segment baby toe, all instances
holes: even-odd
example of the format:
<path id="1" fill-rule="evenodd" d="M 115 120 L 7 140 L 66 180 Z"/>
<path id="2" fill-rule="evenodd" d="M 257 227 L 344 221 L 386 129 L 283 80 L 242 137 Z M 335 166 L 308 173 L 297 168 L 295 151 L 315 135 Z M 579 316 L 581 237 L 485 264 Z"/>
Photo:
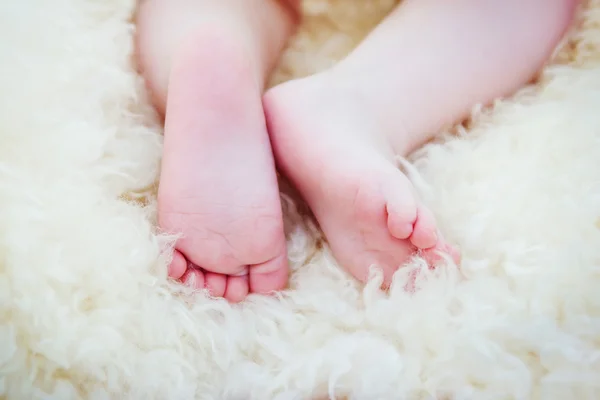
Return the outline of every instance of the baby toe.
<path id="1" fill-rule="evenodd" d="M 185 258 L 181 252 L 174 250 L 173 254 L 173 258 L 169 266 L 168 273 L 169 277 L 174 279 L 178 279 L 182 278 L 185 273 L 187 269 L 187 262 Z"/>
<path id="2" fill-rule="evenodd" d="M 426 249 L 434 247 L 438 241 L 438 236 L 435 218 L 432 212 L 427 208 L 423 206 L 418 206 L 417 219 L 413 232 L 410 238 L 411 243 L 416 247 L 420 249 Z"/>

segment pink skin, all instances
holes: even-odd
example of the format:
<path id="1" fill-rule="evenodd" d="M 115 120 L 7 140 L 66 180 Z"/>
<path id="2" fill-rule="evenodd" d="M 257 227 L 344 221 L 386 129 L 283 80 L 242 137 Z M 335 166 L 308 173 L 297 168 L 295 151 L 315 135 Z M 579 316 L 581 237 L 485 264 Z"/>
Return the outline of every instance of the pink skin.
<path id="1" fill-rule="evenodd" d="M 242 301 L 249 292 L 267 293 L 284 288 L 287 284 L 288 268 L 281 207 L 273 157 L 266 128 L 261 98 L 266 78 L 294 27 L 294 16 L 287 8 L 272 0 L 147 0 L 141 4 L 137 17 L 139 61 L 158 110 L 165 115 L 165 134 L 163 160 L 158 197 L 159 207 L 159 225 L 167 232 L 183 234 L 176 244 L 169 275 L 200 288 L 208 288 L 214 297 L 224 297 L 233 302 Z"/>
<path id="2" fill-rule="evenodd" d="M 283 84 L 267 92 L 264 102 L 272 144 L 278 166 L 296 185 L 314 212 L 338 261 L 360 280 L 368 278 L 368 266 L 377 265 L 383 268 L 385 282 L 389 283 L 395 270 L 417 249 L 425 249 L 423 255 L 434 263 L 437 249 L 447 253 L 458 262 L 459 252 L 448 244 L 437 229 L 434 215 L 415 197 L 411 182 L 397 168 L 394 161 L 396 155 L 404 156 L 429 139 L 444 126 L 465 118 L 476 103 L 487 103 L 500 96 L 508 95 L 529 81 L 548 58 L 570 24 L 576 4 L 576 0 L 459 0 L 451 2 L 440 0 L 406 0 L 371 33 L 355 51 L 334 67 L 317 75 Z"/>
<path id="3" fill-rule="evenodd" d="M 260 102 L 266 79 L 294 26 L 293 13 L 271 0 L 147 0 L 140 10 L 138 47 L 142 66 L 159 110 L 166 112 L 164 161 L 159 192 L 159 223 L 165 230 L 184 233 L 175 252 L 170 275 L 210 289 L 213 294 L 239 302 L 249 292 L 267 293 L 285 287 L 288 273 L 273 155 L 279 167 L 297 187 L 314 212 L 339 263 L 359 280 L 366 281 L 371 264 L 383 267 L 386 286 L 394 273 L 418 249 L 434 265 L 439 250 L 459 260 L 458 251 L 445 241 L 437 227 L 433 213 L 419 201 L 409 180 L 395 165 L 394 156 L 406 156 L 444 126 L 464 119 L 473 105 L 511 94 L 535 75 L 567 29 L 577 0 L 459 0 L 449 3 L 442 0 L 406 0 L 345 59 L 330 70 L 272 88 Z"/>

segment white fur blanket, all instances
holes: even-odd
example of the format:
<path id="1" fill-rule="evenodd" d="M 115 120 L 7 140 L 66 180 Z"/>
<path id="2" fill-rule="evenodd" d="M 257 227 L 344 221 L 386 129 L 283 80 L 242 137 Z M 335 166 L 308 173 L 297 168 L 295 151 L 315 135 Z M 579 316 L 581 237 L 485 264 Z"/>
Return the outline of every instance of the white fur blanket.
<path id="1" fill-rule="evenodd" d="M 398 284 L 388 294 L 377 290 L 377 281 L 363 288 L 345 275 L 311 234 L 312 226 L 296 212 L 295 203 L 285 197 L 290 256 L 295 271 L 288 290 L 278 298 L 253 297 L 239 307 L 187 292 L 166 278 L 168 239 L 157 234 L 154 223 L 156 178 L 161 154 L 161 129 L 132 62 L 134 0 L 3 0 L 0 5 L 0 399 L 299 399 L 324 398 L 375 399 L 599 399 L 600 391 L 600 1 L 591 1 L 565 46 L 537 84 L 482 115 L 461 135 L 427 147 L 414 156 L 417 187 L 435 212 L 448 238 L 459 245 L 464 257 L 459 273 L 449 268 L 423 274 L 416 294 L 404 293 L 401 284 L 411 270 L 422 268 L 418 258 L 397 275 Z M 283 60 L 274 81 L 307 74 L 328 66 L 350 49 L 395 2 L 391 0 L 305 0 L 306 23 Z"/>

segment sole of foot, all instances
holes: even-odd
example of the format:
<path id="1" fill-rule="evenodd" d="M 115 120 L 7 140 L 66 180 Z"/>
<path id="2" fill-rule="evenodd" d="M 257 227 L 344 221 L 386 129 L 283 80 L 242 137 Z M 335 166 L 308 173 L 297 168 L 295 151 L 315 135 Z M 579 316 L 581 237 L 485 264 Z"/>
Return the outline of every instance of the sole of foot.
<path id="1" fill-rule="evenodd" d="M 441 259 L 438 252 L 447 253 L 458 263 L 459 253 L 440 236 L 433 213 L 417 200 L 411 181 L 397 168 L 391 147 L 378 131 L 378 127 L 360 101 L 360 97 L 338 87 L 351 88 L 352 85 L 333 85 L 329 74 L 320 74 L 285 83 L 268 91 L 263 100 L 272 144 L 278 166 L 292 181 L 313 211 L 338 262 L 357 279 L 364 282 L 368 279 L 370 267 L 374 265 L 383 269 L 385 286 L 390 284 L 393 273 L 419 250 L 432 266 Z"/>
<path id="2" fill-rule="evenodd" d="M 287 282 L 288 270 L 280 200 L 273 158 L 262 109 L 261 91 L 252 57 L 234 31 L 210 26 L 193 34 L 174 56 L 168 85 L 166 105 L 164 150 L 158 198 L 159 210 L 159 224 L 165 231 L 182 235 L 177 244 L 170 270 L 170 277 L 183 280 L 200 288 L 207 287 L 214 297 L 224 297 L 233 302 L 241 301 L 249 293 L 267 293 L 284 288 Z"/>

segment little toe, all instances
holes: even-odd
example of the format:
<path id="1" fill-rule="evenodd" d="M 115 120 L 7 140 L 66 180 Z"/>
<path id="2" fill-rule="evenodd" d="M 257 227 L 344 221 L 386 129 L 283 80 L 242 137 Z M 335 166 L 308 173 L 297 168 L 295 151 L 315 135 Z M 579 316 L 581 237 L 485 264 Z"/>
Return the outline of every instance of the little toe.
<path id="1" fill-rule="evenodd" d="M 229 301 L 233 303 L 238 303 L 245 299 L 249 291 L 248 274 L 240 276 L 229 276 L 227 279 L 227 283 L 225 292 L 224 297 Z"/>
<path id="2" fill-rule="evenodd" d="M 190 268 L 182 275 L 181 280 L 184 284 L 197 289 L 203 289 L 205 285 L 205 278 L 204 274 L 201 270 L 194 268 Z"/>
<path id="3" fill-rule="evenodd" d="M 227 277 L 226 275 L 210 272 L 205 272 L 205 286 L 209 291 L 210 295 L 214 297 L 223 297 L 225 293 L 227 284 Z"/>
<path id="4" fill-rule="evenodd" d="M 286 252 L 283 252 L 282 254 L 264 263 L 253 265 L 249 268 L 249 287 L 251 292 L 256 293 L 264 294 L 283 289 L 287 284 L 289 273 L 287 257 Z"/>
<path id="5" fill-rule="evenodd" d="M 174 279 L 178 279 L 182 278 L 185 273 L 187 269 L 187 262 L 184 256 L 178 251 L 174 249 L 172 261 L 169 266 L 168 273 L 169 276 Z"/>
<path id="6" fill-rule="evenodd" d="M 386 198 L 387 222 L 389 232 L 394 237 L 401 240 L 408 239 L 413 233 L 415 223 L 417 219 L 417 205 L 413 194 L 410 189 L 410 183 L 404 175 L 399 171 L 394 171 L 393 180 L 387 184 L 384 193 Z"/>
<path id="7" fill-rule="evenodd" d="M 410 237 L 411 244 L 420 249 L 428 249 L 434 247 L 438 241 L 438 236 L 435 218 L 432 212 L 426 207 L 422 205 L 418 207 L 417 218 L 412 235 Z"/>

